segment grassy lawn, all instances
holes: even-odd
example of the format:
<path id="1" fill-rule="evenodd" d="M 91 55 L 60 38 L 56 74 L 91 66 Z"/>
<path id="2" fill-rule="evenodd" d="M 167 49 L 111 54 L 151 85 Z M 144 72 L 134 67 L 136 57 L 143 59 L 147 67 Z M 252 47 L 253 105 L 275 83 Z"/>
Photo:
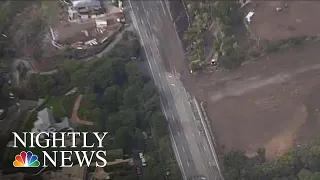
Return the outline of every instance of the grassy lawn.
<path id="1" fill-rule="evenodd" d="M 74 104 L 78 95 L 79 94 L 75 93 L 74 94 L 67 96 L 62 100 L 62 105 L 66 113 L 69 118 L 72 116 L 72 112 Z"/>
<path id="2" fill-rule="evenodd" d="M 26 118 L 24 122 L 25 122 L 23 129 L 23 132 L 27 132 L 31 131 L 31 130 L 33 127 L 33 123 L 36 121 L 37 117 L 37 111 L 29 111 L 29 113 L 28 111 L 26 115 L 25 119 Z"/>
<path id="3" fill-rule="evenodd" d="M 60 120 L 59 119 L 66 116 L 67 114 L 62 106 L 63 102 L 62 104 L 64 98 L 63 97 L 65 96 L 55 96 L 51 97 L 51 98 L 46 105 L 46 107 L 54 109 L 53 110 L 53 114 L 56 120 Z"/>

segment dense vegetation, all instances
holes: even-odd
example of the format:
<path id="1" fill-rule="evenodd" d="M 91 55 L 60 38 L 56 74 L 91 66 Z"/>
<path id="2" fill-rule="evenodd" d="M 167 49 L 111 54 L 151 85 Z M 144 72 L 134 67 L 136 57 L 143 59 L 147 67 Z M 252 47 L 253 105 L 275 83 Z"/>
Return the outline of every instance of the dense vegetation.
<path id="1" fill-rule="evenodd" d="M 6 69 L 8 69 L 3 62 L 0 61 L 0 109 L 4 108 L 8 105 L 9 101 L 9 94 L 10 88 L 7 83 L 7 81 L 5 77 L 6 72 L 9 71 Z"/>
<path id="2" fill-rule="evenodd" d="M 320 180 L 320 146 L 317 144 L 297 148 L 286 154 L 275 161 L 270 161 L 266 162 L 264 157 L 265 153 L 264 149 L 259 149 L 256 157 L 250 158 L 246 157 L 243 152 L 239 151 L 232 151 L 225 155 L 224 159 L 224 163 L 226 168 L 226 179 L 229 180 Z"/>
<path id="3" fill-rule="evenodd" d="M 191 70 L 196 70 L 210 63 L 211 62 L 205 62 L 204 51 L 204 33 L 212 26 L 215 32 L 213 40 L 213 53 L 215 58 L 218 58 L 219 64 L 221 67 L 230 69 L 239 66 L 244 57 L 243 53 L 235 38 L 233 26 L 239 22 L 238 11 L 241 5 L 240 1 L 205 1 L 200 3 L 195 1 L 189 3 L 188 9 L 191 14 L 192 24 L 186 32 L 184 38 L 192 42 L 190 65 Z"/>
<path id="4" fill-rule="evenodd" d="M 122 148 L 125 153 L 131 154 L 131 150 L 142 150 L 146 152 L 147 166 L 143 172 L 145 179 L 161 180 L 165 178 L 167 171 L 171 174 L 167 178 L 175 180 L 180 178 L 180 173 L 175 161 L 168 134 L 165 119 L 160 111 L 159 103 L 159 99 L 154 85 L 150 78 L 143 76 L 140 71 L 136 68 L 135 62 L 132 57 L 138 57 L 140 52 L 140 47 L 139 42 L 134 34 L 128 32 L 120 43 L 116 45 L 112 51 L 106 56 L 100 59 L 96 59 L 85 63 L 76 61 L 68 61 L 59 69 L 59 73 L 48 75 L 35 75 L 31 77 L 29 82 L 28 87 L 42 96 L 48 95 L 57 96 L 63 94 L 73 87 L 78 87 L 84 96 L 79 113 L 82 117 L 86 117 L 95 123 L 94 127 L 87 126 L 88 130 L 93 131 L 108 131 L 110 136 L 107 146 L 108 149 Z M 137 176 L 130 176 L 134 180 Z M 121 177 L 116 177 L 117 180 L 121 179 Z M 122 172 L 121 175 L 127 174 Z"/>
<path id="5" fill-rule="evenodd" d="M 0 30 L 0 109 L 3 108 L 3 109 L 7 108 L 9 99 L 9 89 L 10 89 L 7 83 L 7 79 L 5 75 L 8 71 L 8 67 L 6 67 L 6 65 L 3 61 L 3 57 L 9 55 L 10 53 L 10 49 L 8 48 L 8 44 L 9 40 L 6 35 L 11 24 L 11 21 L 14 15 L 20 12 L 21 12 L 28 2 L 19 2 L 19 3 L 15 1 L 9 2 L 11 1 L 1 1 L 0 4 L 0 23 L 1 21 Z"/>

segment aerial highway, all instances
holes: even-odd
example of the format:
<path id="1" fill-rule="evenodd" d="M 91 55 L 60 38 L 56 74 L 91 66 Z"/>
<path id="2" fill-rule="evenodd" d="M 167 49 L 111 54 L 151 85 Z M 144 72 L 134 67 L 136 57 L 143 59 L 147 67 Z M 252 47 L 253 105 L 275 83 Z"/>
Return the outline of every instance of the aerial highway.
<path id="1" fill-rule="evenodd" d="M 162 108 L 168 122 L 173 149 L 184 180 L 196 180 L 200 179 L 219 180 L 223 180 L 212 142 L 211 137 L 208 132 L 208 128 L 204 122 L 198 106 L 195 100 L 185 89 L 179 78 L 179 73 L 177 73 L 172 62 L 178 59 L 185 58 L 182 46 L 180 41 L 168 7 L 168 2 L 162 1 L 155 1 L 133 0 L 129 2 L 130 10 L 130 14 L 133 24 L 139 35 L 148 63 L 154 81 L 159 90 Z M 169 63 L 170 69 L 166 68 L 166 63 Z"/>

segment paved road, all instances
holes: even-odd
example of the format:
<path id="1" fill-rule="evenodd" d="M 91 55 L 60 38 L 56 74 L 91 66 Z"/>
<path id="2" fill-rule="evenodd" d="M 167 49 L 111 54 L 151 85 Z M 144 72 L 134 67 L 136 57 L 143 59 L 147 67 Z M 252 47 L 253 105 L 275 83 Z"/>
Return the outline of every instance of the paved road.
<path id="1" fill-rule="evenodd" d="M 210 137 L 207 132 L 200 119 L 200 116 L 194 103 L 194 99 L 188 94 L 179 79 L 179 75 L 171 62 L 177 58 L 184 58 L 182 47 L 171 19 L 172 19 L 167 7 L 167 3 L 163 1 L 153 1 L 135 0 L 130 2 L 131 11 L 130 11 L 134 26 L 137 30 L 141 39 L 142 45 L 144 47 L 146 55 L 153 78 L 156 84 L 160 90 L 161 102 L 164 112 L 169 124 L 169 129 L 171 134 L 171 138 L 175 155 L 180 167 L 182 174 L 184 180 L 195 180 L 199 179 L 218 180 L 222 179 L 219 169 L 216 157 L 213 151 L 212 141 L 209 141 Z M 169 66 L 172 70 L 166 70 L 165 66 L 165 62 L 169 62 Z"/>

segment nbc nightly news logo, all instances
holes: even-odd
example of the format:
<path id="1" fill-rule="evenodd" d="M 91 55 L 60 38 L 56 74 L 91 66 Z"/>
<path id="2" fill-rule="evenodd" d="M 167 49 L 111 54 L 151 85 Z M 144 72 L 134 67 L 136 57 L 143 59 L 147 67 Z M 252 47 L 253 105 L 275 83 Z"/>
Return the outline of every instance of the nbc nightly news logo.
<path id="1" fill-rule="evenodd" d="M 95 149 L 99 148 L 103 148 L 103 140 L 108 133 L 106 132 L 101 133 L 97 132 L 42 132 L 38 133 L 32 132 L 23 132 L 21 136 L 17 133 L 13 132 L 14 137 L 13 142 L 13 148 L 17 148 L 22 147 L 30 149 L 37 148 L 44 149 L 42 152 L 44 162 L 40 163 L 37 155 L 33 154 L 32 151 L 22 151 L 20 154 L 16 155 L 13 164 L 14 167 L 38 167 L 42 164 L 42 167 L 47 167 L 51 165 L 55 167 L 72 167 L 73 165 L 72 157 L 76 157 L 77 163 L 80 167 L 85 165 L 88 167 L 94 163 L 96 167 L 104 167 L 107 165 L 107 161 L 105 158 L 107 154 L 105 150 L 100 150 L 96 151 Z M 66 143 L 67 140 L 71 141 L 72 145 L 68 147 L 68 150 L 63 150 L 47 152 L 45 149 L 48 148 L 60 149 L 67 148 Z M 79 148 L 77 145 L 77 140 L 79 141 L 81 138 L 81 148 L 92 149 L 91 151 L 85 151 L 69 150 L 72 149 Z M 93 143 L 90 145 L 88 145 L 88 135 L 93 135 L 97 143 Z M 17 142 L 20 142 L 21 146 L 17 146 Z M 57 162 L 61 162 L 61 165 L 57 165 Z M 94 158 L 97 161 L 92 162 Z"/>

